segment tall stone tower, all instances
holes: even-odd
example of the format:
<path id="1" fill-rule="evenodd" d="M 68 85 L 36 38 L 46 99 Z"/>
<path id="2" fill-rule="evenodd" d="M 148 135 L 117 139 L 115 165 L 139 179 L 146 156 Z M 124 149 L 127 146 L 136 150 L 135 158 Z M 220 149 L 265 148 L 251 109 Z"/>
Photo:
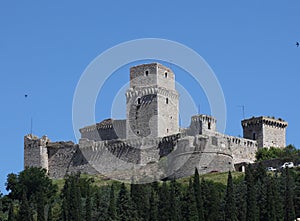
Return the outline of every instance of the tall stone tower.
<path id="1" fill-rule="evenodd" d="M 177 133 L 179 132 L 178 112 L 179 96 L 175 88 L 175 76 L 172 70 L 158 63 L 153 63 L 149 64 L 144 64 L 136 66 L 130 68 L 130 87 L 126 93 L 127 120 L 126 125 L 126 138 L 158 137 L 162 137 Z"/>
<path id="2" fill-rule="evenodd" d="M 264 117 L 262 116 L 260 117 L 253 117 L 249 119 L 246 119 L 242 121 L 243 133 L 244 138 L 255 140 L 257 140 L 258 148 L 267 147 L 277 147 L 282 148 L 286 146 L 286 128 L 289 124 L 287 122 L 280 119 L 276 119 L 268 117 Z"/>

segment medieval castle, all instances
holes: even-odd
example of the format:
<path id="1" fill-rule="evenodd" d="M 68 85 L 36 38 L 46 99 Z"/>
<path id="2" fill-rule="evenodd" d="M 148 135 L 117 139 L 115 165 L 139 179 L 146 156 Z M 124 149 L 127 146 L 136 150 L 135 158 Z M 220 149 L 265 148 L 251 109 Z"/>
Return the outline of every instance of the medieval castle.
<path id="1" fill-rule="evenodd" d="M 45 136 L 39 138 L 31 134 L 24 137 L 24 161 L 25 167 L 41 167 L 46 169 L 52 178 L 62 178 L 68 173 L 79 171 L 83 173 L 94 174 L 102 174 L 111 178 L 129 180 L 133 178 L 144 180 L 156 178 L 161 179 L 168 177 L 183 177 L 193 174 L 194 168 L 198 168 L 199 173 L 208 173 L 214 171 L 224 172 L 230 170 L 234 170 L 234 165 L 243 162 L 253 163 L 255 159 L 255 154 L 258 148 L 271 146 L 281 148 L 286 146 L 285 138 L 287 122 L 269 117 L 254 117 L 242 121 L 243 133 L 243 138 L 225 135 L 216 131 L 216 121 L 214 117 L 201 114 L 192 116 L 190 126 L 186 128 L 179 128 L 179 95 L 175 88 L 175 76 L 172 70 L 158 63 L 138 65 L 130 68 L 130 87 L 126 93 L 126 107 L 127 119 L 121 120 L 107 119 L 99 123 L 80 129 L 81 137 L 78 145 L 71 142 L 52 142 Z"/>

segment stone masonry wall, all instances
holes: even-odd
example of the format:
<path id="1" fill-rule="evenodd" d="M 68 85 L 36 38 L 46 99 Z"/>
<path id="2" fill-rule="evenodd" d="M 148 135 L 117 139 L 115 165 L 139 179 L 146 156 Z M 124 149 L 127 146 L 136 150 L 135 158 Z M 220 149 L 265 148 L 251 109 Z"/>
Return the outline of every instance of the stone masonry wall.
<path id="1" fill-rule="evenodd" d="M 85 138 L 91 140 L 99 141 L 104 140 L 121 139 L 125 139 L 126 137 L 126 120 L 119 120 L 107 119 L 103 121 L 94 125 L 88 126 L 81 129 L 80 128 L 81 138 Z"/>
<path id="2" fill-rule="evenodd" d="M 178 107 L 179 103 L 178 98 L 178 94 L 176 93 L 173 94 L 169 93 L 161 93 L 163 94 L 158 94 L 158 135 L 161 137 L 169 136 L 173 134 L 177 134 L 179 131 L 179 122 Z"/>
<path id="3" fill-rule="evenodd" d="M 193 174 L 196 166 L 200 174 L 212 172 L 226 172 L 230 170 L 234 170 L 233 163 L 233 158 L 230 151 L 226 145 L 223 147 L 214 144 L 216 138 L 203 135 L 198 135 L 194 137 L 188 136 L 183 138 L 179 140 L 177 144 L 173 153 L 168 156 L 168 165 L 170 177 L 176 178 L 189 176 Z"/>
<path id="4" fill-rule="evenodd" d="M 216 132 L 216 119 L 211 116 L 200 114 L 192 116 L 189 128 L 179 128 L 179 95 L 175 88 L 175 76 L 172 70 L 158 63 L 140 65 L 130 68 L 130 87 L 126 92 L 126 120 L 119 120 L 107 119 L 99 123 L 80 129 L 81 137 L 78 145 L 71 142 L 51 142 L 45 135 L 41 138 L 31 135 L 24 136 L 24 167 L 41 167 L 46 169 L 52 178 L 63 178 L 67 173 L 78 172 L 93 174 L 101 173 L 115 177 L 137 177 L 136 173 L 143 171 L 144 178 L 157 176 L 162 177 L 180 177 L 192 175 L 196 166 L 200 173 L 207 173 L 216 171 L 223 172 L 234 169 L 233 164 L 245 162 L 254 162 L 256 152 L 258 148 L 271 146 L 284 147 L 287 122 L 267 117 L 260 117 L 243 120 L 244 138 L 233 137 Z"/>
<path id="5" fill-rule="evenodd" d="M 79 172 L 89 174 L 96 174 L 96 172 L 87 161 L 81 152 L 78 145 L 71 142 L 54 142 L 47 145 L 49 157 L 49 176 L 53 178 L 63 178 L 66 174 Z"/>
<path id="6" fill-rule="evenodd" d="M 46 145 L 50 140 L 45 136 L 39 139 L 38 137 L 30 134 L 31 135 L 26 135 L 24 138 L 24 167 L 41 167 L 47 170 L 48 172 L 48 156 L 47 149 Z"/>
<path id="7" fill-rule="evenodd" d="M 134 89 L 136 87 L 146 87 L 153 86 L 157 85 L 157 74 L 156 76 L 157 70 L 157 64 L 155 63 L 150 63 L 152 64 L 147 64 L 135 66 L 130 68 L 130 88 Z"/>
<path id="8" fill-rule="evenodd" d="M 158 63 L 157 64 L 157 85 L 158 83 L 159 87 L 166 88 L 166 89 L 171 91 L 175 91 L 175 76 L 171 69 L 168 68 Z"/>
<path id="9" fill-rule="evenodd" d="M 139 93 L 137 96 L 133 95 L 133 96 L 127 98 L 127 139 L 142 137 L 157 137 L 158 128 L 157 127 L 158 120 L 157 117 L 158 112 L 157 105 L 157 94 L 147 94 L 142 96 L 141 97 Z"/>
<path id="10" fill-rule="evenodd" d="M 264 136 L 263 143 L 263 147 L 276 147 L 281 148 L 286 147 L 286 128 L 284 127 L 277 127 L 273 125 L 263 125 L 263 130 Z"/>
<path id="11" fill-rule="evenodd" d="M 203 122 L 196 120 L 190 124 L 194 126 L 185 130 L 181 133 L 159 138 L 148 137 L 132 139 L 125 139 L 98 141 L 82 138 L 78 145 L 71 142 L 51 142 L 47 137 L 37 138 L 25 137 L 24 141 L 25 153 L 25 165 L 30 166 L 41 166 L 47 169 L 51 178 L 62 178 L 67 174 L 73 172 L 78 172 L 92 174 L 97 174 L 102 173 L 113 177 L 118 173 L 118 177 L 135 176 L 138 171 L 144 171 L 144 175 L 154 177 L 156 173 L 163 177 L 179 177 L 188 176 L 194 173 L 195 166 L 198 168 L 199 173 L 207 173 L 216 171 L 223 172 L 234 169 L 232 165 L 242 162 L 254 162 L 257 148 L 257 141 L 241 138 L 233 137 L 222 134 L 210 129 L 205 129 L 201 128 Z M 156 168 L 158 171 L 152 171 L 148 168 Z M 204 134 L 195 134 L 199 131 L 204 132 Z M 190 132 L 194 136 L 188 136 Z"/>
<path id="12" fill-rule="evenodd" d="M 178 123 L 178 94 L 175 88 L 175 77 L 173 72 L 169 69 L 158 63 L 153 63 L 132 67 L 130 70 L 130 88 L 126 91 L 127 115 L 127 138 L 129 139 L 139 137 L 162 137 L 177 133 L 179 132 Z"/>
<path id="13" fill-rule="evenodd" d="M 242 161 L 244 162 L 246 158 L 253 160 L 254 153 L 256 142 L 245 139 L 232 137 L 215 132 L 208 135 L 184 136 L 181 134 L 173 135 L 162 138 L 151 138 L 103 141 L 96 141 L 85 139 L 81 139 L 78 145 L 71 142 L 49 142 L 44 145 L 47 150 L 48 164 L 48 172 L 51 178 L 63 178 L 67 173 L 78 172 L 92 174 L 103 174 L 114 177 L 117 172 L 119 177 L 134 176 L 137 171 L 144 171 L 144 176 L 154 177 L 156 173 L 163 177 L 179 177 L 188 176 L 194 173 L 195 166 L 198 168 L 199 173 L 207 173 L 216 171 L 225 172 L 229 170 L 233 170 L 233 164 Z M 40 166 L 40 157 L 31 157 L 40 154 L 27 150 L 25 161 L 27 166 Z M 161 164 L 160 160 L 166 158 L 165 163 Z M 152 170 L 148 168 L 156 168 L 157 172 Z M 154 167 L 158 163 L 159 167 Z M 29 156 L 32 158 L 30 161 Z"/>
<path id="14" fill-rule="evenodd" d="M 244 138 L 252 139 L 253 140 L 257 140 L 258 146 L 258 148 L 269 147 L 277 147 L 282 148 L 286 146 L 286 127 L 289 124 L 281 119 L 277 119 L 268 117 L 264 117 L 262 116 L 260 117 L 251 117 L 253 118 L 243 120 L 242 123 L 243 128 Z"/>
<path id="15" fill-rule="evenodd" d="M 214 132 L 216 131 L 216 119 L 210 116 L 204 115 L 200 114 L 202 115 L 196 115 L 191 117 L 191 122 L 189 128 L 186 128 L 185 130 L 186 134 L 190 136 L 194 136 L 200 134 L 204 134 Z"/>
<path id="16" fill-rule="evenodd" d="M 257 141 L 255 141 L 248 139 L 241 138 L 230 136 L 226 136 L 227 138 L 228 144 L 232 152 L 233 159 L 233 163 L 235 164 L 243 162 L 253 163 L 255 160 L 255 154 L 258 148 L 258 146 Z"/>

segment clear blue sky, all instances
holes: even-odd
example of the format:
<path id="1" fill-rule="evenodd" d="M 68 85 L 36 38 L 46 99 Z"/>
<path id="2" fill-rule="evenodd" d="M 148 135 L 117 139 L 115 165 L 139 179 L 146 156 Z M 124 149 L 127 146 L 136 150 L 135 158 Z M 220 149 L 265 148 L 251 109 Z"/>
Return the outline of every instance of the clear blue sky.
<path id="1" fill-rule="evenodd" d="M 21 171 L 23 167 L 23 136 L 30 132 L 30 118 L 33 117 L 33 133 L 39 136 L 46 134 L 53 140 L 75 140 L 72 125 L 72 99 L 78 80 L 88 64 L 103 51 L 122 42 L 139 38 L 162 38 L 180 42 L 195 50 L 207 61 L 214 71 L 223 89 L 227 107 L 227 124 L 226 133 L 237 136 L 242 135 L 240 123 L 242 116 L 240 105 L 245 105 L 246 117 L 265 115 L 280 117 L 288 121 L 287 142 L 300 147 L 299 130 L 300 120 L 299 116 L 300 102 L 298 89 L 300 80 L 300 49 L 294 44 L 300 40 L 300 4 L 299 0 L 283 1 L 271 0 L 229 1 L 155 1 L 52 1 L 42 2 L 30 1 L 0 1 L 0 97 L 2 102 L 0 118 L 1 122 L 0 131 L 1 144 L 0 151 L 0 191 L 4 191 L 4 184 L 8 173 Z M 118 90 L 106 85 L 98 96 L 96 117 L 99 121 L 110 116 L 110 101 Z M 210 109 L 201 88 L 196 90 L 193 80 L 178 70 L 177 79 L 187 89 L 191 89 L 193 97 L 200 103 L 202 112 L 209 114 Z M 108 85 L 114 84 L 121 88 L 128 79 L 127 66 L 109 78 Z M 28 94 L 26 100 L 24 94 Z"/>

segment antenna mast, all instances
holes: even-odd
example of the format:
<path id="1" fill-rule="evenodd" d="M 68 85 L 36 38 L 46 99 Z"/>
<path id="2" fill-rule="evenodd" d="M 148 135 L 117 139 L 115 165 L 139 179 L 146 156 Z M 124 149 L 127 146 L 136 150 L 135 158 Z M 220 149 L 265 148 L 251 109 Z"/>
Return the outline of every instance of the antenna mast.
<path id="1" fill-rule="evenodd" d="M 245 119 L 245 105 L 241 105 L 237 106 L 242 108 L 243 119 Z"/>

